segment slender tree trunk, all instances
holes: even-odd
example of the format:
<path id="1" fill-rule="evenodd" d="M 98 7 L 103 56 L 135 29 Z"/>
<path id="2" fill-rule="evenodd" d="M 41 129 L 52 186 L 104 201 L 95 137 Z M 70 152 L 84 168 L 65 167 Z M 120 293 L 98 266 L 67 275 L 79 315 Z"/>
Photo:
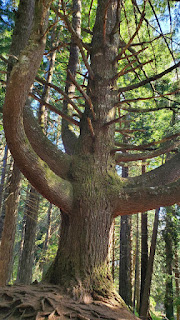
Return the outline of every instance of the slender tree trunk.
<path id="1" fill-rule="evenodd" d="M 156 246 L 157 234 L 158 229 L 159 213 L 159 209 L 156 209 L 155 214 L 153 230 L 152 238 L 151 243 L 150 251 L 147 268 L 146 276 L 145 281 L 143 294 L 142 298 L 142 302 L 140 310 L 140 318 L 143 319 L 147 319 L 147 317 L 149 309 L 149 301 L 151 284 L 153 269 L 154 258 Z"/>
<path id="2" fill-rule="evenodd" d="M 148 218 L 147 213 L 142 213 L 141 216 L 141 280 L 140 299 L 140 309 L 141 307 L 143 294 L 145 282 L 146 275 L 148 262 Z M 146 173 L 145 172 L 145 166 L 146 165 L 142 164 L 142 174 Z"/>
<path id="3" fill-rule="evenodd" d="M 114 282 L 115 274 L 115 225 L 113 221 L 113 227 L 112 225 L 113 230 L 112 233 L 113 231 L 112 238 L 112 274 L 113 280 Z"/>
<path id="4" fill-rule="evenodd" d="M 49 206 L 47 216 L 47 220 L 46 233 L 45 242 L 44 240 L 42 255 L 43 259 L 40 267 L 41 267 L 43 275 L 47 272 L 46 259 L 46 252 L 48 248 L 49 244 L 49 242 L 51 234 L 51 221 L 52 209 L 53 207 L 51 203 L 49 203 Z"/>
<path id="5" fill-rule="evenodd" d="M 26 217 L 27 217 L 26 212 L 27 206 L 29 195 L 30 189 L 30 185 L 28 184 L 26 191 L 26 195 L 24 211 L 22 222 L 21 237 L 21 239 L 19 247 L 19 255 L 18 266 L 17 277 L 16 281 L 19 282 L 20 272 L 20 265 L 22 257 L 23 247 L 25 233 Z"/>
<path id="6" fill-rule="evenodd" d="M 0 284 L 1 286 L 6 285 L 7 281 L 9 277 L 9 273 L 11 269 L 11 265 L 13 254 L 14 243 L 15 237 L 16 224 L 17 212 L 19 197 L 20 188 L 21 174 L 19 170 L 16 166 L 14 163 L 14 165 L 9 189 L 9 195 L 7 199 L 6 200 L 6 209 L 4 225 L 2 236 L 0 251 Z"/>
<path id="7" fill-rule="evenodd" d="M 179 280 L 180 278 L 179 265 L 178 260 L 179 262 L 177 248 L 175 248 L 175 265 L 174 270 L 175 274 L 175 278 L 176 294 L 176 298 L 179 299 L 180 295 L 180 286 L 179 288 L 180 282 Z M 177 320 L 180 320 L 180 306 L 178 302 L 177 305 Z"/>
<path id="8" fill-rule="evenodd" d="M 147 270 L 148 260 L 148 236 L 147 221 L 148 223 L 147 217 L 147 213 L 142 213 L 141 216 L 141 282 L 140 299 L 140 306 L 141 308 L 143 294 L 145 282 Z"/>
<path id="9" fill-rule="evenodd" d="M 136 241 L 136 253 L 135 270 L 135 275 L 134 290 L 133 309 L 134 311 L 139 309 L 140 299 L 140 272 L 139 267 L 140 269 L 139 262 L 139 214 L 137 214 L 137 224 Z"/>
<path id="10" fill-rule="evenodd" d="M 165 299 L 164 303 L 166 315 L 166 317 L 170 320 L 174 319 L 174 312 L 173 301 L 174 303 L 173 290 L 172 276 L 173 268 L 173 235 L 172 237 L 173 230 L 172 225 L 173 225 L 171 216 L 171 212 L 170 208 L 166 208 L 166 224 L 164 232 L 165 247 L 166 257 L 166 284 Z"/>
<path id="11" fill-rule="evenodd" d="M 120 295 L 126 303 L 127 305 L 132 306 L 132 279 L 131 274 L 132 274 L 131 247 L 131 225 L 132 217 L 127 215 L 121 217 L 120 241 L 120 257 L 119 278 L 119 293 Z M 122 177 L 128 177 L 128 167 L 123 167 L 122 170 Z"/>
<path id="12" fill-rule="evenodd" d="M 32 280 L 32 270 L 34 258 L 34 248 L 36 233 L 37 220 L 38 216 L 39 200 L 39 195 L 37 191 L 32 187 L 31 188 L 29 195 L 28 203 L 26 209 L 26 218 L 25 231 L 23 247 L 20 263 L 19 267 L 19 271 L 18 282 L 25 284 L 30 284 Z"/>
<path id="13" fill-rule="evenodd" d="M 5 180 L 6 170 L 7 164 L 8 150 L 8 146 L 6 145 L 5 147 L 3 161 L 2 171 L 1 175 L 0 192 L 0 214 L 1 212 L 0 219 L 0 240 L 1 238 L 3 228 L 4 218 L 2 214 L 2 206 L 3 194 L 5 187 L 4 189 L 5 182 L 4 184 Z"/>
<path id="14" fill-rule="evenodd" d="M 5 147 L 3 161 L 1 176 L 0 191 L 0 209 L 2 205 L 3 193 L 5 179 L 6 169 L 7 164 L 8 150 L 8 146 L 6 145 Z"/>

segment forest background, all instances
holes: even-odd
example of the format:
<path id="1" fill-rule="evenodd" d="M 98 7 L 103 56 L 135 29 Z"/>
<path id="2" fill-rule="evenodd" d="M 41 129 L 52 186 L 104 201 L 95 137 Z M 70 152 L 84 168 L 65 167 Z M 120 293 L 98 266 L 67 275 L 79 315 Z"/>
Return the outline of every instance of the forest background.
<path id="1" fill-rule="evenodd" d="M 147 262 L 151 246 L 156 250 L 152 275 L 150 302 L 150 310 L 153 317 L 166 315 L 168 319 L 179 318 L 179 270 L 178 266 L 180 210 L 179 205 L 157 209 L 156 214 L 152 211 L 131 216 L 117 217 L 114 222 L 112 241 L 111 264 L 112 273 L 117 289 L 125 301 L 135 312 L 139 312 L 143 279 L 141 270 L 146 273 L 147 266 L 143 265 L 144 257 Z M 11 284 L 17 282 L 28 284 L 34 281 L 40 281 L 55 256 L 58 244 L 61 215 L 59 209 L 43 198 L 15 168 L 12 158 L 6 144 L 1 116 L 0 128 L 1 132 L 1 148 L 0 152 L 1 164 L 0 204 L 1 208 L 0 233 L 1 238 L 7 209 L 6 203 L 10 200 L 12 192 L 17 192 L 15 205 L 13 229 L 9 230 L 12 236 L 12 245 L 11 258 L 8 264 L 8 277 L 7 281 Z M 133 145 L 145 144 L 150 146 L 153 141 L 160 141 L 165 137 L 178 137 L 180 129 L 179 118 L 179 106 L 180 102 L 178 90 L 179 81 L 177 68 L 173 72 L 169 73 L 156 83 L 155 92 L 158 96 L 164 96 L 157 99 L 147 99 L 147 101 L 139 101 L 138 108 L 156 109 L 154 111 L 143 113 L 138 110 L 132 110 L 132 97 L 128 97 L 128 106 L 119 110 L 119 116 L 126 116 L 126 121 L 121 121 L 117 139 L 120 145 L 127 142 Z M 146 45 L 154 57 L 151 62 L 144 59 L 137 71 L 135 66 L 132 71 L 139 80 L 141 73 L 150 73 L 153 68 L 161 72 L 178 61 L 180 56 L 179 47 L 180 4 L 175 1 L 152 1 L 146 10 L 146 17 L 150 24 L 147 29 L 144 23 L 138 33 L 138 44 L 136 48 L 144 54 Z M 58 84 L 59 77 L 64 84 L 66 80 L 66 63 L 68 55 L 68 44 L 71 40 L 62 22 L 56 30 L 56 14 L 51 11 L 50 20 L 51 27 L 47 42 L 46 52 L 40 70 L 40 76 L 45 78 L 49 77 L 49 81 Z M 61 116 L 45 107 L 45 103 L 58 103 L 60 108 L 62 100 L 55 91 L 50 93 L 46 87 L 37 83 L 31 97 L 36 98 L 31 102 L 32 108 L 42 122 L 49 139 L 60 148 L 63 149 L 61 134 Z M 1 29 L 0 42 L 1 46 L 0 59 L 1 85 L 0 99 L 2 108 L 5 93 L 7 74 L 7 62 L 13 28 L 18 5 L 18 1 L 0 1 L 0 25 Z M 134 176 L 153 169 L 165 162 L 167 158 L 172 156 L 169 151 L 158 156 L 136 161 L 117 166 L 118 175 Z M 137 23 L 138 11 L 127 1 L 123 6 L 122 13 L 124 20 L 121 31 L 126 38 L 126 33 L 131 37 L 133 28 Z M 84 0 L 83 14 L 89 18 L 89 25 L 90 29 L 95 14 L 96 2 L 87 3 L 86 7 Z M 151 239 L 156 231 L 153 227 L 154 219 L 158 220 L 157 242 L 152 245 Z M 142 87 L 134 94 L 133 99 L 145 95 L 147 88 Z M 126 78 L 120 80 L 119 86 L 124 86 Z M 88 41 L 90 35 L 87 31 L 84 41 Z M 55 54 L 58 64 L 54 65 Z M 144 4 L 138 2 L 139 9 Z M 67 11 L 71 5 L 66 3 Z M 78 132 L 78 128 L 74 127 L 73 131 Z M 81 73 L 85 73 L 83 65 Z M 170 152 L 176 152 L 176 147 Z M 12 179 L 16 180 L 14 187 Z M 81 76 L 79 71 L 79 81 Z M 127 72 L 127 77 L 131 75 Z M 81 101 L 82 97 L 77 98 Z"/>

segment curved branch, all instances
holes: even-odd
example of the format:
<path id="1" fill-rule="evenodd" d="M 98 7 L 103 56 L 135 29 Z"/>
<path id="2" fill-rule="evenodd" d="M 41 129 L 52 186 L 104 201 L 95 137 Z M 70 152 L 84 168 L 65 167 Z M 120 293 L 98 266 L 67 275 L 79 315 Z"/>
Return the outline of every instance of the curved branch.
<path id="1" fill-rule="evenodd" d="M 132 183 L 136 186 L 147 187 L 152 187 L 161 186 L 177 181 L 180 177 L 180 153 L 178 153 L 178 154 L 166 162 L 166 163 L 155 169 L 140 176 L 129 178 L 130 183 Z"/>
<path id="2" fill-rule="evenodd" d="M 72 186 L 68 181 L 62 179 L 54 173 L 40 157 L 33 150 L 25 133 L 23 123 L 23 109 L 27 99 L 29 92 L 42 58 L 45 46 L 44 31 L 46 27 L 46 22 L 45 24 L 48 9 L 51 1 L 41 1 L 36 2 L 38 7 L 35 11 L 35 27 L 29 42 L 25 50 L 21 52 L 19 59 L 12 71 L 8 82 L 4 108 L 4 128 L 8 146 L 18 166 L 25 176 L 38 191 L 52 203 L 63 209 L 65 212 L 70 213 L 72 206 L 73 195 Z"/>
<path id="3" fill-rule="evenodd" d="M 70 164 L 71 160 L 70 156 L 64 153 L 60 150 L 45 136 L 41 128 L 33 115 L 33 114 L 30 109 L 26 106 L 25 106 L 23 115 L 23 119 L 25 132 L 30 143 L 32 147 L 37 154 L 42 160 L 46 162 L 50 169 L 56 174 L 62 178 L 67 179 Z"/>
<path id="4" fill-rule="evenodd" d="M 180 179 L 176 180 L 178 181 L 165 185 L 150 187 L 125 187 L 122 191 L 121 186 L 118 191 L 118 187 L 114 188 L 112 198 L 113 198 L 112 205 L 114 209 L 114 217 L 119 215 L 134 214 L 140 212 L 144 212 L 153 209 L 158 208 L 161 206 L 169 206 L 179 202 L 180 198 Z"/>
<path id="5" fill-rule="evenodd" d="M 174 149 L 178 147 L 180 145 L 180 141 L 177 141 L 173 143 L 166 143 L 165 146 L 162 147 L 155 150 L 144 152 L 143 153 L 129 154 L 125 152 L 126 153 L 117 153 L 115 157 L 116 163 L 122 162 L 126 162 L 133 161 L 150 159 L 161 155 L 162 154 L 169 152 Z"/>

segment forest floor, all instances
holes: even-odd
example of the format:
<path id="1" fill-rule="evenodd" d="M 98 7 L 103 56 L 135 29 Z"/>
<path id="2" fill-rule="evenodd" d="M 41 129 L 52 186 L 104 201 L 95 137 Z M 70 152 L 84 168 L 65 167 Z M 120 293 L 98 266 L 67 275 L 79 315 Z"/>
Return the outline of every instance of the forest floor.
<path id="1" fill-rule="evenodd" d="M 62 294 L 58 286 L 42 284 L 33 284 L 28 286 L 24 285 L 18 285 L 2 287 L 0 289 L 0 320 L 43 320 L 47 319 L 52 320 L 65 320 L 69 319 L 80 320 L 94 320 L 98 319 L 111 320 L 137 320 L 138 318 L 133 315 L 126 307 L 120 307 L 117 303 L 115 304 L 109 300 L 99 301 L 97 300 L 80 302 L 73 299 L 66 295 Z"/>

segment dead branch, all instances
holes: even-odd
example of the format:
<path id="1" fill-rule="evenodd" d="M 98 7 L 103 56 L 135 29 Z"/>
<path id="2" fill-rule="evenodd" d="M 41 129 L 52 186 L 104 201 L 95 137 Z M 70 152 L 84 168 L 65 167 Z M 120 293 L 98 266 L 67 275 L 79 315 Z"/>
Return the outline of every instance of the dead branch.
<path id="1" fill-rule="evenodd" d="M 132 60 L 132 61 L 128 63 L 125 67 L 112 78 L 111 81 L 114 81 L 121 76 L 124 75 L 125 70 L 130 66 L 132 66 L 132 64 L 136 62 L 136 60 Z"/>
<path id="2" fill-rule="evenodd" d="M 70 70 L 68 68 L 68 73 L 71 79 L 71 80 L 78 90 L 83 96 L 85 100 L 89 106 L 93 116 L 93 117 L 95 121 L 95 113 L 93 107 L 92 102 L 90 98 L 84 91 L 82 88 L 77 82 L 73 76 Z"/>
<path id="3" fill-rule="evenodd" d="M 139 146 L 135 145 L 131 145 L 117 142 L 115 142 L 115 145 L 119 147 L 124 150 L 145 150 L 149 149 L 149 148 L 154 146 L 157 145 L 164 143 L 167 141 L 174 139 L 180 136 L 180 132 L 177 133 L 169 136 L 167 136 L 165 137 L 160 140 L 151 142 L 152 143 L 144 144 Z M 118 150 L 120 151 L 122 150 L 116 149 L 118 152 Z"/>
<path id="4" fill-rule="evenodd" d="M 130 99 L 119 101 L 113 106 L 117 107 L 125 103 L 127 103 L 139 101 L 143 101 L 153 99 L 155 99 L 171 95 L 176 93 L 180 91 L 180 89 L 176 90 L 176 91 L 165 94 L 161 94 L 157 96 L 146 97 L 142 97 L 138 98 Z M 165 108 L 163 107 L 155 107 L 157 108 L 152 108 L 148 110 L 146 109 L 146 111 L 154 111 L 159 110 Z M 132 110 L 136 110 L 133 108 L 129 108 L 131 109 L 128 109 L 128 111 Z M 139 108 L 138 110 L 142 110 L 142 112 L 145 111 L 145 110 Z M 171 107 L 170 106 L 166 107 L 171 109 Z M 138 111 L 136 111 L 134 111 L 136 112 Z"/>
<path id="5" fill-rule="evenodd" d="M 62 95 L 63 95 L 64 99 L 75 109 L 80 116 L 82 116 L 82 112 L 81 112 L 73 101 L 62 89 L 51 83 L 49 83 L 45 80 L 37 76 L 35 77 L 36 81 L 40 83 L 48 86 L 52 88 L 58 92 Z"/>
<path id="6" fill-rule="evenodd" d="M 169 73 L 180 66 L 180 61 L 171 67 L 156 75 L 148 78 L 138 83 L 130 85 L 125 87 L 119 88 L 118 92 L 126 92 L 131 90 L 136 89 L 140 87 L 145 85 L 146 84 L 156 80 L 159 79 L 165 75 Z"/>
<path id="7" fill-rule="evenodd" d="M 129 58 L 136 56 L 147 49 L 149 47 L 146 47 L 142 49 L 134 53 L 135 54 L 128 55 L 128 59 Z M 121 60 L 126 59 L 127 59 L 127 56 L 123 57 L 120 57 L 119 59 L 119 55 L 113 60 L 113 64 L 114 63 Z"/>
<path id="8" fill-rule="evenodd" d="M 147 1 L 148 0 L 145 0 L 144 4 L 144 8 L 141 14 L 140 20 L 135 32 L 131 38 L 130 39 L 126 46 L 122 50 L 119 55 L 119 58 L 121 58 L 121 57 L 130 46 L 133 40 L 138 33 L 139 30 L 141 26 L 145 16 L 145 5 Z"/>
<path id="9" fill-rule="evenodd" d="M 89 127 L 92 138 L 96 137 L 95 136 L 94 129 L 93 128 L 91 119 L 88 117 L 87 116 L 88 127 Z"/>
<path id="10" fill-rule="evenodd" d="M 136 161 L 140 160 L 144 160 L 156 157 L 168 152 L 169 152 L 179 147 L 180 143 L 180 141 L 178 141 L 171 143 L 169 142 L 162 147 L 158 149 L 141 153 L 133 154 L 124 153 L 120 153 L 116 154 L 115 159 L 116 159 L 116 163 L 123 162 Z"/>
<path id="11" fill-rule="evenodd" d="M 108 122 L 103 125 L 103 127 L 105 127 L 115 123 L 120 122 L 122 121 L 122 117 L 123 118 L 127 115 L 122 115 L 124 116 L 121 116 Z"/>
<path id="12" fill-rule="evenodd" d="M 95 0 L 91 0 L 90 6 L 88 14 L 88 27 L 90 30 L 90 20 L 91 12 L 93 4 L 93 1 Z"/>
<path id="13" fill-rule="evenodd" d="M 124 128 L 120 128 L 122 129 L 118 129 L 114 130 L 117 132 L 124 133 L 132 133 L 137 131 L 140 132 L 146 132 L 146 130 L 144 129 L 135 129 L 137 128 L 132 129 Z"/>
<path id="14" fill-rule="evenodd" d="M 67 28 L 71 34 L 73 36 L 74 40 L 79 48 L 82 58 L 87 69 L 89 73 L 90 78 L 93 79 L 94 77 L 94 76 L 93 72 L 91 68 L 84 52 L 84 48 L 89 51 L 90 51 L 90 49 L 88 45 L 84 44 L 72 26 L 66 14 L 65 15 L 65 11 L 64 14 L 63 14 L 54 7 L 52 7 L 53 11 L 63 20 Z"/>
<path id="15" fill-rule="evenodd" d="M 63 118 L 69 122 L 77 126 L 79 126 L 79 122 L 65 114 L 61 111 L 52 105 L 44 101 L 32 93 L 29 93 L 29 97 L 30 96 L 36 100 L 40 103 L 45 106 L 49 109 L 57 114 L 58 114 Z"/>

